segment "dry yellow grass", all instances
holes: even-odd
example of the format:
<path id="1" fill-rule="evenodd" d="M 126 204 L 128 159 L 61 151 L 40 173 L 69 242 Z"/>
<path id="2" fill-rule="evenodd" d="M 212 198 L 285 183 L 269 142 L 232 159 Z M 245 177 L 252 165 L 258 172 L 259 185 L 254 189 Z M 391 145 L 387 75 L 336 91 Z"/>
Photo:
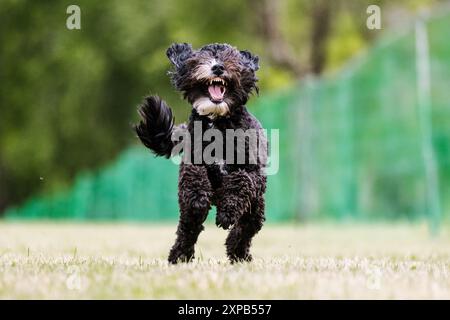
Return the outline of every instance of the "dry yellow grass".
<path id="1" fill-rule="evenodd" d="M 439 238 L 431 239 L 425 227 L 420 225 L 342 225 L 266 226 L 255 239 L 253 249 L 254 263 L 231 265 L 226 260 L 223 243 L 227 233 L 209 224 L 201 235 L 197 250 L 197 259 L 194 263 L 169 266 L 166 262 L 166 256 L 174 238 L 175 225 L 123 224 L 23 223 L 0 223 L 0 298 L 75 299 L 135 298 L 154 299 L 239 299 L 369 299 L 450 298 L 450 238 L 448 229 L 444 229 Z"/>

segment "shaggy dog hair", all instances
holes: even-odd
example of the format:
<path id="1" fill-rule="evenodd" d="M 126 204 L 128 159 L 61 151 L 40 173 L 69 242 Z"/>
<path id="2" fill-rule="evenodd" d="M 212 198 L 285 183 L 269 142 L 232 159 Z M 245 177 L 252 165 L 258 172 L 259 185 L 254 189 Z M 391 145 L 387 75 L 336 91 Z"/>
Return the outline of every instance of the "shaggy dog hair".
<path id="1" fill-rule="evenodd" d="M 240 51 L 227 44 L 211 44 L 194 51 L 190 44 L 172 44 L 166 53 L 174 68 L 169 73 L 174 86 L 192 106 L 192 111 L 187 125 L 174 126 L 174 120 L 170 107 L 156 95 L 145 98 L 138 111 L 142 119 L 135 127 L 136 132 L 142 143 L 157 155 L 169 158 L 178 142 L 173 139 L 174 132 L 178 129 L 188 130 L 193 143 L 194 137 L 194 121 L 201 123 L 202 130 L 213 128 L 224 134 L 226 129 L 253 129 L 261 131 L 262 127 L 256 118 L 248 112 L 245 105 L 253 91 L 258 92 L 256 73 L 259 67 L 258 57 L 247 51 Z M 255 163 L 246 162 L 242 164 L 227 163 L 227 159 L 221 159 L 211 164 L 204 163 L 194 164 L 182 161 L 179 171 L 178 194 L 180 214 L 176 241 L 171 250 L 168 259 L 170 263 L 189 262 L 194 258 L 194 247 L 211 206 L 215 205 L 217 209 L 216 225 L 230 231 L 226 241 L 226 252 L 231 262 L 244 261 L 251 261 L 252 257 L 249 251 L 253 237 L 261 228 L 265 219 L 264 212 L 264 195 L 266 187 L 266 176 L 264 172 L 267 156 L 267 147 Z M 246 139 L 244 151 L 248 159 L 249 147 Z M 264 134 L 258 137 L 266 144 Z M 234 154 L 241 152 L 234 147 Z M 206 146 L 203 141 L 202 150 Z"/>

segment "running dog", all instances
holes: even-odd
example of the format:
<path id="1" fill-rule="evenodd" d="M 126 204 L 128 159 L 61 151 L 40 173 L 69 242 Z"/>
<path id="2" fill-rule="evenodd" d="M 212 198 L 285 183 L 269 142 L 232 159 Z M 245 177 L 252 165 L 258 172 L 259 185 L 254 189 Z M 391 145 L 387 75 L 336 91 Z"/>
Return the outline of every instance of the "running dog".
<path id="1" fill-rule="evenodd" d="M 195 130 L 196 126 L 203 130 L 214 129 L 225 136 L 228 131 L 246 131 L 251 129 L 261 132 L 262 127 L 258 120 L 248 111 L 245 105 L 253 92 L 258 92 L 256 72 L 259 68 L 259 58 L 248 51 L 241 51 L 227 44 L 209 44 L 195 51 L 189 43 L 172 44 L 167 51 L 167 56 L 174 67 L 169 73 L 173 85 L 193 107 L 188 123 L 175 127 L 171 109 L 157 96 L 146 97 L 138 110 L 141 120 L 134 128 L 142 143 L 158 156 L 171 157 L 180 142 L 174 139 L 174 133 L 185 129 L 191 146 L 196 143 Z M 244 155 L 246 160 L 242 163 L 237 163 L 215 152 L 215 162 L 201 160 L 197 162 L 187 161 L 184 156 L 179 168 L 178 196 L 180 215 L 176 241 L 169 253 L 168 261 L 174 264 L 180 262 L 190 262 L 194 257 L 194 247 L 211 206 L 215 205 L 217 209 L 216 225 L 224 229 L 230 229 L 226 242 L 226 253 L 231 262 L 251 261 L 252 257 L 249 251 L 252 239 L 262 227 L 265 217 L 264 195 L 266 188 L 266 176 L 264 170 L 267 158 L 267 142 L 264 134 L 258 134 L 258 154 L 255 161 L 249 161 L 255 148 L 250 145 L 250 139 L 245 139 L 244 147 L 235 146 L 226 139 L 221 142 L 226 150 L 234 156 Z M 183 149 L 184 155 L 191 155 L 190 160 L 205 151 L 206 145 L 203 141 L 199 148 L 195 147 L 191 150 Z"/>

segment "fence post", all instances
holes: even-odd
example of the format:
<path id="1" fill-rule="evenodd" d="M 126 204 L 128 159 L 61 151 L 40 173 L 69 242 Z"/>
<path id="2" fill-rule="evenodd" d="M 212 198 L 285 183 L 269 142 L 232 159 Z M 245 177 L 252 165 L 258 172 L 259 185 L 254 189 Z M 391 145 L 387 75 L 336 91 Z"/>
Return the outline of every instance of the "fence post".
<path id="1" fill-rule="evenodd" d="M 425 172 L 426 188 L 427 214 L 430 230 L 433 235 L 437 234 L 439 230 L 441 217 L 440 206 L 440 200 L 438 175 L 436 161 L 432 141 L 432 124 L 431 101 L 431 72 L 430 67 L 429 44 L 426 23 L 422 17 L 416 21 L 415 27 L 416 45 L 416 64 L 417 92 L 419 121 L 421 132 L 421 143 Z"/>
<path id="2" fill-rule="evenodd" d="M 301 141 L 299 150 L 297 154 L 299 159 L 300 171 L 299 184 L 300 182 L 300 194 L 297 205 L 298 209 L 297 217 L 299 221 L 305 221 L 314 217 L 316 218 L 319 212 L 318 199 L 318 178 L 315 165 L 317 158 L 317 153 L 316 146 L 313 145 L 315 142 L 313 123 L 315 119 L 313 114 L 314 110 L 318 108 L 315 97 L 317 84 L 317 78 L 307 78 L 304 84 L 305 88 L 304 91 L 305 97 L 298 115 L 298 121 L 300 130 Z"/>

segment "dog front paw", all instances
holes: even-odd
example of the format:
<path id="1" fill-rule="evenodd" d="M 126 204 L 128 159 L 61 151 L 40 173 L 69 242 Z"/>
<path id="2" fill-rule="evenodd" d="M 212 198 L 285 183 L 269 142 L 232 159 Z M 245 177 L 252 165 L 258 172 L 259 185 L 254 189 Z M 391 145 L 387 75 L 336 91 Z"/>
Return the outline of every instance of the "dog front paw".
<path id="1" fill-rule="evenodd" d="M 216 225 L 226 230 L 230 228 L 241 216 L 249 211 L 249 206 L 247 198 L 233 195 L 228 195 L 226 197 L 222 197 L 217 206 Z"/>
<path id="2" fill-rule="evenodd" d="M 239 209 L 236 205 L 236 200 L 232 200 L 228 199 L 230 200 L 218 206 L 217 211 L 216 220 L 216 224 L 217 226 L 226 230 L 230 228 L 236 221 L 236 215 L 238 214 L 239 210 Z"/>
<path id="3" fill-rule="evenodd" d="M 216 226 L 225 230 L 227 230 L 229 229 L 231 225 L 233 225 L 235 221 L 234 221 L 233 217 L 226 214 L 220 214 L 218 213 L 216 217 Z"/>

